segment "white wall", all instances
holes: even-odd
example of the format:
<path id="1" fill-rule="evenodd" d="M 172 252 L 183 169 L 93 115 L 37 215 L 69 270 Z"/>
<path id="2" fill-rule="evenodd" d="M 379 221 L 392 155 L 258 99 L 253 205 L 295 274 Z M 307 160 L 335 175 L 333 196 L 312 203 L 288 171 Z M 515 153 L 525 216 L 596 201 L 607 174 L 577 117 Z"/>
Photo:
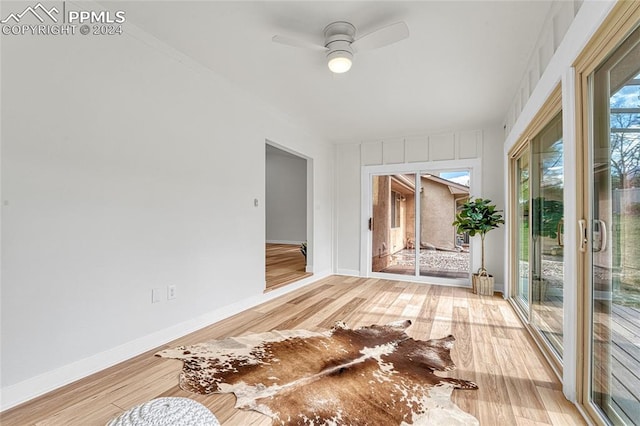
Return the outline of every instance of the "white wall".
<path id="1" fill-rule="evenodd" d="M 338 273 L 357 275 L 364 273 L 360 268 L 361 232 L 367 232 L 361 218 L 361 170 L 363 166 L 429 162 L 435 165 L 440 161 L 445 162 L 453 160 L 475 162 L 479 159 L 481 163 L 482 175 L 482 190 L 475 196 L 490 197 L 501 209 L 504 205 L 502 161 L 502 151 L 503 133 L 499 125 L 482 130 L 464 131 L 377 141 L 336 145 L 336 216 L 337 220 L 336 255 L 336 269 Z M 497 290 L 502 290 L 503 276 L 503 239 L 504 227 L 491 232 L 486 238 L 487 256 L 487 267 L 495 276 Z M 501 253 L 492 257 L 493 253 Z"/>
<path id="2" fill-rule="evenodd" d="M 499 209 L 505 209 L 504 187 L 506 184 L 506 175 L 503 169 L 502 147 L 503 129 L 498 126 L 486 129 L 483 132 L 485 140 L 483 147 L 482 157 L 482 197 L 491 199 L 497 205 Z M 506 279 L 504 273 L 504 263 L 506 256 L 506 252 L 504 244 L 504 236 L 506 232 L 506 225 L 503 225 L 498 228 L 493 230 L 485 236 L 486 267 L 495 277 L 496 289 L 504 292 Z"/>
<path id="3" fill-rule="evenodd" d="M 584 3 L 584 0 L 562 0 L 553 3 L 542 27 L 532 55 L 529 59 L 526 70 L 522 77 L 519 87 L 515 94 L 505 119 L 505 131 L 509 134 L 540 81 L 541 77 L 546 71 L 555 53 L 562 43 L 577 14 Z M 591 4 L 586 7 L 591 9 Z"/>
<path id="4" fill-rule="evenodd" d="M 313 224 L 313 249 L 316 277 L 332 272 L 333 146 L 291 122 L 289 118 L 234 87 L 205 68 L 127 23 L 125 35 L 110 37 L 20 36 L 2 37 L 2 317 L 2 409 L 173 338 L 234 307 L 263 301 L 265 222 L 265 138 L 313 159 L 313 211 L 307 213 Z M 151 304 L 151 290 L 155 287 L 163 289 L 162 302 Z M 177 299 L 166 300 L 166 285 L 177 285 Z"/>
<path id="5" fill-rule="evenodd" d="M 307 217 L 306 213 L 307 207 L 307 160 L 271 146 L 267 146 L 266 153 L 266 241 L 271 243 L 296 244 L 306 241 L 307 237 Z"/>
<path id="6" fill-rule="evenodd" d="M 361 176 L 360 143 L 340 144 L 335 146 L 336 156 L 336 244 L 336 272 L 340 274 L 351 275 L 360 275 L 360 258 L 361 212 L 360 208 L 361 200 Z"/>

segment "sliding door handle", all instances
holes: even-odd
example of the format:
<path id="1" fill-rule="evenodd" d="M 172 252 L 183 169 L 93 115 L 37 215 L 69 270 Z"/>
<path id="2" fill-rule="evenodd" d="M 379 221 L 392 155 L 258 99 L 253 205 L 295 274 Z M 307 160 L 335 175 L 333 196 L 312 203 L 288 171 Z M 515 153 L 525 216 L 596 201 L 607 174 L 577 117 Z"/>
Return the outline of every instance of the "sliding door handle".
<path id="1" fill-rule="evenodd" d="M 579 229 L 579 236 L 580 240 L 579 249 L 582 252 L 586 252 L 587 248 L 588 241 L 587 228 L 586 220 L 582 219 L 580 219 L 579 221 L 578 219 Z"/>
<path id="2" fill-rule="evenodd" d="M 368 223 L 368 227 L 369 231 L 372 231 L 373 229 L 373 218 L 371 218 L 373 217 L 369 218 Z"/>
<path id="3" fill-rule="evenodd" d="M 602 240 L 601 245 L 601 251 L 605 251 L 607 246 L 608 237 L 607 232 L 607 226 L 605 222 L 601 220 L 600 219 L 601 237 Z"/>
<path id="4" fill-rule="evenodd" d="M 594 220 L 593 227 L 594 225 L 593 236 L 593 252 L 601 252 L 606 250 L 607 244 L 607 228 L 606 223 L 602 220 Z"/>

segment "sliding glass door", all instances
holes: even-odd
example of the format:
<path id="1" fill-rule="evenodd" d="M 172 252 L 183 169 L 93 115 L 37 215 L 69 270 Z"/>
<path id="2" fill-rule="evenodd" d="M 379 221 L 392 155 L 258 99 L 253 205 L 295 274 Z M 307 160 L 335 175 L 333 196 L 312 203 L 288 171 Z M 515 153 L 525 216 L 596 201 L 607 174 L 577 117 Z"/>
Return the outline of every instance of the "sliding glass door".
<path id="1" fill-rule="evenodd" d="M 452 224 L 459 208 L 470 196 L 470 170 L 451 170 L 432 172 L 418 171 L 410 173 L 392 173 L 372 175 L 370 183 L 370 197 L 371 213 L 369 221 L 371 264 L 371 273 L 400 275 L 451 280 L 461 280 L 468 281 L 470 274 L 469 236 L 465 234 L 459 235 Z"/>
<path id="2" fill-rule="evenodd" d="M 588 267 L 589 271 L 589 343 L 590 347 L 588 395 L 589 403 L 611 424 L 640 425 L 640 30 L 636 30 L 595 72 L 590 78 L 592 106 L 592 133 L 589 144 L 590 169 L 589 220 L 582 229 L 590 238 Z"/>
<path id="3" fill-rule="evenodd" d="M 563 347 L 564 299 L 564 165 L 561 112 L 557 112 L 540 129 L 533 129 L 531 137 L 524 141 L 511 163 L 513 188 L 511 200 L 513 211 L 511 229 L 514 252 L 512 263 L 514 286 L 513 300 L 534 331 L 535 338 L 549 350 L 560 369 L 562 363 Z"/>
<path id="4" fill-rule="evenodd" d="M 559 358 L 562 359 L 564 266 L 563 254 L 564 248 L 563 234 L 564 210 L 564 179 L 562 125 L 561 114 L 557 114 L 534 139 L 531 144 L 532 157 L 531 201 L 531 250 L 530 254 L 531 304 L 531 323 Z"/>

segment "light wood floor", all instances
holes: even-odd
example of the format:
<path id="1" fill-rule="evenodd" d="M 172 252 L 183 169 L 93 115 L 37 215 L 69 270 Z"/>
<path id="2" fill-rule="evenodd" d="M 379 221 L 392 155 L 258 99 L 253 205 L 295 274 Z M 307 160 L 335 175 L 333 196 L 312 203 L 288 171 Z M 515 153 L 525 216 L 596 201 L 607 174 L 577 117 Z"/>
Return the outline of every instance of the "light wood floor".
<path id="1" fill-rule="evenodd" d="M 407 331 L 412 337 L 421 339 L 438 338 L 451 334 L 457 338 L 451 356 L 458 368 L 445 374 L 477 382 L 479 391 L 454 391 L 452 398 L 462 409 L 477 417 L 483 425 L 562 425 L 585 424 L 574 406 L 563 397 L 560 384 L 519 321 L 509 304 L 499 296 L 480 296 L 472 294 L 468 289 L 374 279 L 333 276 L 261 305 L 172 342 L 164 347 L 195 343 L 230 336 L 276 329 L 302 328 L 312 330 L 326 329 L 342 319 L 351 327 L 385 323 L 401 319 L 411 319 L 413 324 Z M 178 388 L 177 379 L 182 363 L 175 360 L 154 357 L 152 351 L 1 414 L 0 422 L 3 426 L 26 425 L 103 425 L 111 418 L 135 405 L 160 396 L 180 396 L 193 398 L 209 407 L 224 425 L 270 425 L 270 418 L 257 413 L 233 409 L 234 395 L 216 395 L 206 396 L 189 393 Z"/>
<path id="2" fill-rule="evenodd" d="M 276 244 L 266 244 L 266 290 L 271 290 L 299 280 L 312 275 L 306 272 L 306 265 L 305 258 L 300 251 L 300 245 Z"/>

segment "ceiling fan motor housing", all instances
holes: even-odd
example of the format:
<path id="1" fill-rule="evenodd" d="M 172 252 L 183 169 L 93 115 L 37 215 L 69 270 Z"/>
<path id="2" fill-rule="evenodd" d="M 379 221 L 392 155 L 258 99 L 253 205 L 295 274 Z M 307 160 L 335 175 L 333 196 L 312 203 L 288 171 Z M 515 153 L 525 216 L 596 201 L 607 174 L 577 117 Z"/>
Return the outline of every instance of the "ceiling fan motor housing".
<path id="1" fill-rule="evenodd" d="M 324 30 L 325 42 L 325 46 L 328 50 L 327 53 L 327 57 L 330 61 L 334 57 L 340 56 L 343 57 L 347 57 L 352 60 L 353 58 L 353 51 L 350 44 L 354 41 L 356 29 L 350 22 L 338 21 L 327 25 Z"/>

